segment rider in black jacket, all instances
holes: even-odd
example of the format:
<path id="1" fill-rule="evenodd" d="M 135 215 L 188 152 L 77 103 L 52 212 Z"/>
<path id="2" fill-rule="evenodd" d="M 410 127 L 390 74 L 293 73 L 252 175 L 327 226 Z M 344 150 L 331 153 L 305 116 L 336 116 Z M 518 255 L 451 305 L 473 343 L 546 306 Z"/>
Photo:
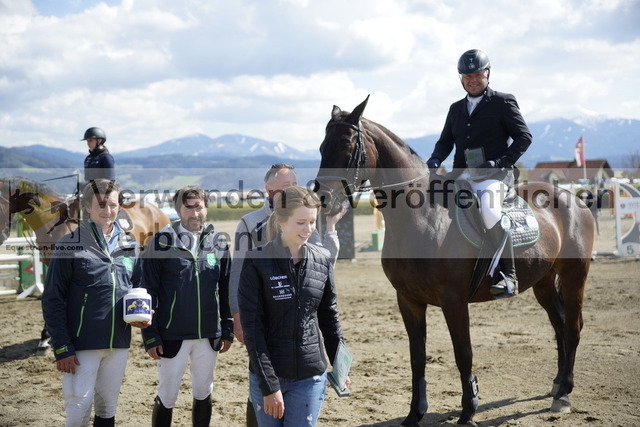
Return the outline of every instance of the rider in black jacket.
<path id="1" fill-rule="evenodd" d="M 89 150 L 89 154 L 84 161 L 84 178 L 86 183 L 99 178 L 115 180 L 115 163 L 114 159 L 105 145 L 106 139 L 106 135 L 103 129 L 96 127 L 91 127 L 85 131 L 83 140 L 87 141 Z"/>
<path id="2" fill-rule="evenodd" d="M 463 53 L 458 62 L 459 79 L 468 96 L 451 105 L 441 135 L 427 164 L 434 173 L 455 147 L 453 176 L 467 180 L 479 198 L 482 217 L 486 231 L 483 246 L 489 249 L 496 259 L 500 256 L 499 269 L 493 270 L 493 283 L 490 288 L 494 296 L 510 296 L 517 293 L 517 281 L 513 248 L 507 218 L 501 217 L 502 205 L 508 191 L 514 185 L 516 168 L 515 164 L 532 142 L 532 136 L 520 112 L 514 95 L 494 91 L 488 87 L 491 66 L 486 52 L 476 49 Z"/>

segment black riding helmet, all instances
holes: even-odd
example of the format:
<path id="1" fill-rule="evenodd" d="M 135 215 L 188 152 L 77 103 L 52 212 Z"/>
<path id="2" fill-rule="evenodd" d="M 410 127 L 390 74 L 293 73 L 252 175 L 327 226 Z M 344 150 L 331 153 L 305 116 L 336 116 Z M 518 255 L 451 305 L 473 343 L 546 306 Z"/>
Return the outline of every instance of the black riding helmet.
<path id="1" fill-rule="evenodd" d="M 484 51 L 477 49 L 471 49 L 462 54 L 458 62 L 458 66 L 457 66 L 459 74 L 470 74 L 479 72 L 485 70 L 490 70 L 491 67 L 489 59 L 487 55 Z"/>
<path id="2" fill-rule="evenodd" d="M 83 140 L 86 140 L 91 138 L 95 138 L 102 139 L 102 143 L 106 142 L 106 134 L 102 128 L 96 127 L 91 127 L 85 131 Z"/>

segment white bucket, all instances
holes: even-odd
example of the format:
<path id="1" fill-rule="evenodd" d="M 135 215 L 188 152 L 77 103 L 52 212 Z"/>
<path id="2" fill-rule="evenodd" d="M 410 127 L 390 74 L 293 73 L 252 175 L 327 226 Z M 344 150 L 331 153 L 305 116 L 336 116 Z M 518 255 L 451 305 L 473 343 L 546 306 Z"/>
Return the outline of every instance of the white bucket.
<path id="1" fill-rule="evenodd" d="M 123 313 L 123 320 L 128 323 L 135 322 L 146 322 L 150 321 L 152 317 L 151 312 L 151 297 L 147 292 L 145 288 L 132 288 L 123 299 L 124 308 Z"/>

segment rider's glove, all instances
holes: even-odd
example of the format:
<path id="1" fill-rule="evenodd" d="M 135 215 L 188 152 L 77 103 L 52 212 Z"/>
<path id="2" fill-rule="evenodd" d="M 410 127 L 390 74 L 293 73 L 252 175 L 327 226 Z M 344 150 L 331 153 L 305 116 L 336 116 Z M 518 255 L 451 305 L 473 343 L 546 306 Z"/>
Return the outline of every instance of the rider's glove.
<path id="1" fill-rule="evenodd" d="M 430 170 L 434 170 L 439 168 L 440 164 L 440 161 L 436 158 L 431 158 L 427 161 L 427 165 Z"/>
<path id="2" fill-rule="evenodd" d="M 496 168 L 498 167 L 496 161 L 491 160 L 481 163 L 478 167 L 479 169 L 488 168 Z"/>

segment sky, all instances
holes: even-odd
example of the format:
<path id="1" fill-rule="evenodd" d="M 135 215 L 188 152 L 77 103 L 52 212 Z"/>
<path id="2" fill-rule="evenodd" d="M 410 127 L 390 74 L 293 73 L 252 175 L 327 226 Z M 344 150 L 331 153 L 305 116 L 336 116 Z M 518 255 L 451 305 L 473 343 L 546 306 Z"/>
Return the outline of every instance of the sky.
<path id="1" fill-rule="evenodd" d="M 413 0 L 102 0 L 0 0 L 0 147 L 41 144 L 85 153 L 87 144 L 80 140 L 88 127 L 99 126 L 106 130 L 111 153 L 152 146 L 168 140 L 198 133 L 214 137 L 226 134 L 241 134 L 290 145 L 300 150 L 317 150 L 334 105 L 349 111 L 371 94 L 364 116 L 382 124 L 404 139 L 440 133 L 450 104 L 464 96 L 456 67 L 460 54 L 473 47 L 486 51 L 492 64 L 490 84 L 493 89 L 514 94 L 527 122 L 559 117 L 570 118 L 585 115 L 640 120 L 640 0 Z"/>

